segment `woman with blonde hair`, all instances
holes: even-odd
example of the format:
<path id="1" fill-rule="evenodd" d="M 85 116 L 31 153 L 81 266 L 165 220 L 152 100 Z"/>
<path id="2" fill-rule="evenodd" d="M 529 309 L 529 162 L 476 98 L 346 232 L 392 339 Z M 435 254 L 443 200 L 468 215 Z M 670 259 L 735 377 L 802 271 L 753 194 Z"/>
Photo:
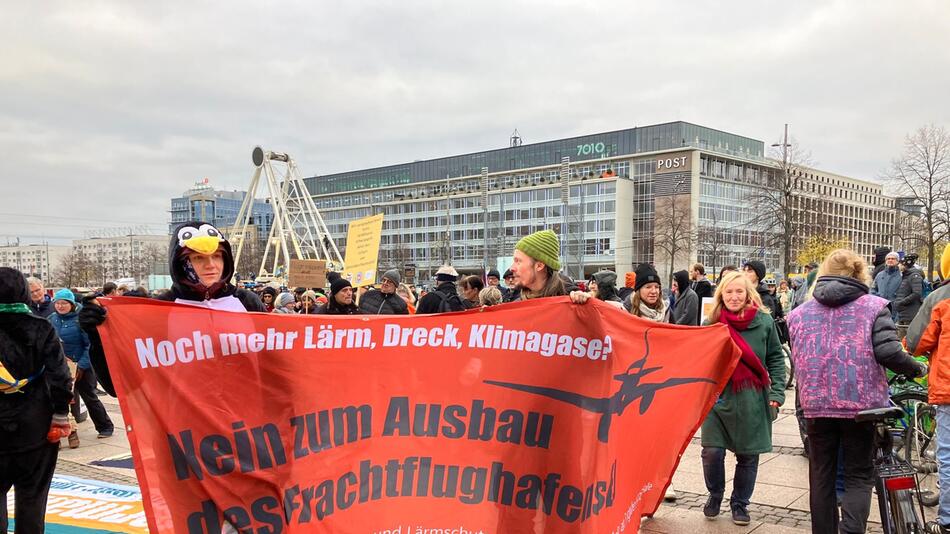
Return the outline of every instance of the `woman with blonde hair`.
<path id="1" fill-rule="evenodd" d="M 854 421 L 859 411 L 889 406 L 888 386 L 884 367 L 912 378 L 926 373 L 926 366 L 917 362 L 903 351 L 887 299 L 869 294 L 870 277 L 867 263 L 852 250 L 838 249 L 830 253 L 819 268 L 810 299 L 793 310 L 788 319 L 795 375 L 809 444 L 809 466 L 810 506 L 813 532 L 839 532 L 839 515 L 834 492 L 840 449 L 842 453 L 845 487 L 841 502 L 840 532 L 865 532 L 873 483 L 873 423 Z"/>
<path id="2" fill-rule="evenodd" d="M 785 397 L 785 373 L 784 356 L 770 311 L 763 305 L 755 286 L 742 272 L 732 271 L 723 275 L 714 295 L 714 305 L 706 324 L 725 323 L 733 340 L 741 350 L 741 355 L 733 374 L 702 426 L 702 459 L 705 482 L 709 495 L 703 514 L 709 519 L 716 519 L 719 515 L 725 488 L 725 451 L 730 450 L 735 454 L 737 461 L 730 504 L 733 522 L 738 525 L 749 525 L 748 506 L 754 489 L 758 466 L 759 455 L 772 450 L 771 426 Z"/>

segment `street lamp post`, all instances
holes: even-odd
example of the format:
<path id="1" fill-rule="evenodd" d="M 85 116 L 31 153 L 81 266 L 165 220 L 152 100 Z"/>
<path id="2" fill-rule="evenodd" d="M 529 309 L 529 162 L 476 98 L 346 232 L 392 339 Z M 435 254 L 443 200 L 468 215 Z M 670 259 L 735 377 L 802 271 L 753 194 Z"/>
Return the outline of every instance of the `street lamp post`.
<path id="1" fill-rule="evenodd" d="M 791 199 L 791 188 L 789 184 L 789 155 L 788 151 L 791 146 L 788 141 L 788 124 L 785 122 L 783 139 L 782 143 L 775 143 L 770 146 L 775 147 L 781 147 L 782 151 L 782 196 L 783 204 L 781 207 L 783 211 L 783 219 L 787 222 L 789 214 Z M 784 272 L 788 274 L 790 266 L 789 260 L 791 245 L 791 228 L 781 228 L 785 235 L 783 241 L 783 253 L 782 257 Z"/>

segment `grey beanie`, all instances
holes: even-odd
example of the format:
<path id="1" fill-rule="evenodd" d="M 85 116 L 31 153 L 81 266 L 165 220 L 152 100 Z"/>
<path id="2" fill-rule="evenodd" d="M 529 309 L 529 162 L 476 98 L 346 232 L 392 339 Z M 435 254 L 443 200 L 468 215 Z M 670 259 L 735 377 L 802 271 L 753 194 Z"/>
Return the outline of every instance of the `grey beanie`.
<path id="1" fill-rule="evenodd" d="M 401 282 L 401 276 L 398 270 L 392 269 L 385 272 L 382 277 L 392 280 L 397 287 Z"/>
<path id="2" fill-rule="evenodd" d="M 274 308 L 281 308 L 293 303 L 294 303 L 295 299 L 293 294 L 288 292 L 281 292 L 275 300 Z"/>

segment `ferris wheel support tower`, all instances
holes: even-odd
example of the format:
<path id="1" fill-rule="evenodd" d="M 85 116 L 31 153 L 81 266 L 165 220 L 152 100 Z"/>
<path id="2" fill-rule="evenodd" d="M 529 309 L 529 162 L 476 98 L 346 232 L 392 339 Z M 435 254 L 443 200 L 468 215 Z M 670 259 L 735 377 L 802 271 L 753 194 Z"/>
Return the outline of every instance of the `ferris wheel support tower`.
<path id="1" fill-rule="evenodd" d="M 245 243 L 257 237 L 251 231 L 254 200 L 260 198 L 268 199 L 273 212 L 273 219 L 258 273 L 258 277 L 285 278 L 291 259 L 314 259 L 327 261 L 327 270 L 343 270 L 343 259 L 301 176 L 293 159 L 286 153 L 268 151 L 256 146 L 252 152 L 252 161 L 256 167 L 247 193 L 238 214 L 230 241 L 237 241 L 235 265 L 239 262 Z M 263 177 L 267 189 L 259 197 L 258 192 Z"/>

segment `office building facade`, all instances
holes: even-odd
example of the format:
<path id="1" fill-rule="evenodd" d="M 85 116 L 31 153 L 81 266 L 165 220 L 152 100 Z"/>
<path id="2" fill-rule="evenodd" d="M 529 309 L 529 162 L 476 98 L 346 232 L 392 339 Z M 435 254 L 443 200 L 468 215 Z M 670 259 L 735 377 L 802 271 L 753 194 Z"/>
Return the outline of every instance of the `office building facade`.
<path id="1" fill-rule="evenodd" d="M 0 267 L 9 267 L 19 270 L 25 275 L 39 278 L 45 282 L 49 281 L 52 273 L 58 266 L 61 260 L 70 250 L 69 246 L 41 244 L 31 244 L 27 245 L 16 245 L 0 246 Z"/>
<path id="2" fill-rule="evenodd" d="M 426 282 L 442 262 L 450 262 L 461 271 L 474 272 L 503 263 L 520 237 L 547 227 L 561 236 L 562 263 L 570 276 L 587 276 L 603 267 L 625 273 L 641 262 L 654 263 L 662 274 L 699 260 L 711 269 L 761 258 L 772 270 L 779 267 L 781 251 L 770 244 L 776 229 L 757 222 L 751 198 L 775 179 L 781 165 L 767 158 L 763 141 L 683 122 L 674 122 L 417 162 L 308 178 L 304 180 L 334 239 L 342 246 L 349 221 L 380 212 L 385 214 L 379 269 L 401 265 L 417 272 L 416 280 Z M 859 253 L 869 256 L 874 245 L 891 244 L 887 236 L 894 235 L 895 199 L 886 197 L 878 184 L 805 168 L 796 170 L 796 188 L 793 205 L 813 227 L 846 238 Z M 794 238 L 793 250 L 808 237 L 802 225 L 802 235 Z"/>
<path id="3" fill-rule="evenodd" d="M 200 220 L 209 222 L 220 228 L 231 227 L 235 225 L 238 214 L 247 194 L 245 191 L 227 191 L 213 189 L 206 178 L 178 197 L 171 199 L 170 219 L 169 232 L 173 232 L 175 227 L 181 223 L 192 220 Z M 258 232 L 259 240 L 266 240 L 273 218 L 273 214 L 269 203 L 263 199 L 254 201 L 251 214 L 252 222 Z"/>

